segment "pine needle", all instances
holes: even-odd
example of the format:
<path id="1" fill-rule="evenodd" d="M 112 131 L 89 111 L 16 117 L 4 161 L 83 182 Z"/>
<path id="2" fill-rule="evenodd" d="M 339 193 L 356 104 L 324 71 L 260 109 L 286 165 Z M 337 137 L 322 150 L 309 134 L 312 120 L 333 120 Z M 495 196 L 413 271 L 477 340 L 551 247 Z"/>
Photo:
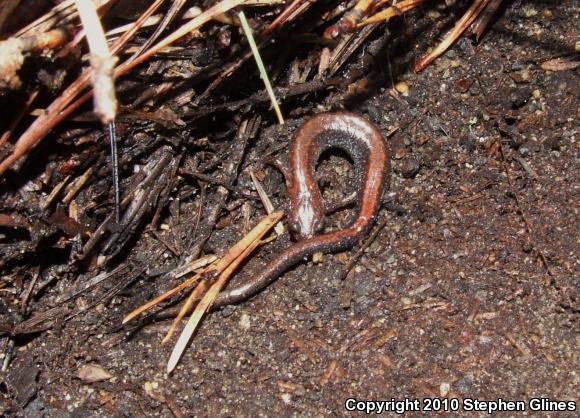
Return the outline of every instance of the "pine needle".
<path id="1" fill-rule="evenodd" d="M 238 13 L 238 15 L 244 32 L 246 36 L 257 65 L 261 78 L 263 81 L 273 106 L 280 125 L 284 124 L 284 119 L 282 114 L 264 65 L 250 27 L 243 11 Z"/>
<path id="2" fill-rule="evenodd" d="M 138 316 L 138 315 L 156 305 L 170 297 L 191 286 L 201 278 L 201 272 L 198 272 L 178 286 L 157 297 L 134 310 L 123 318 L 122 324 L 126 323 Z M 213 255 L 208 255 L 194 261 L 191 268 L 192 270 L 196 270 L 214 262 L 218 258 Z M 209 268 L 214 268 L 211 264 Z M 208 270 L 206 268 L 202 271 Z"/>
<path id="3" fill-rule="evenodd" d="M 275 212 L 266 217 L 257 225 L 241 240 L 233 246 L 230 250 L 218 263 L 216 270 L 221 273 L 216 281 L 202 299 L 189 319 L 176 344 L 171 354 L 167 367 L 167 373 L 171 373 L 176 366 L 203 316 L 212 305 L 221 290 L 225 285 L 235 270 L 260 243 L 262 238 L 276 223 L 282 219 L 283 212 Z"/>

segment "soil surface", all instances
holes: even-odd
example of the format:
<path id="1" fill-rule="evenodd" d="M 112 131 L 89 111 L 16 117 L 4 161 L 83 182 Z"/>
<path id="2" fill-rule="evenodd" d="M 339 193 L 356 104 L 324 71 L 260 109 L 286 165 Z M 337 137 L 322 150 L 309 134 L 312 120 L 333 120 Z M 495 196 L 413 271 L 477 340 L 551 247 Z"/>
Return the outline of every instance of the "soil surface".
<path id="1" fill-rule="evenodd" d="M 346 399 L 373 400 L 443 398 L 528 401 L 536 397 L 578 402 L 578 330 L 580 168 L 578 135 L 579 89 L 578 69 L 546 71 L 541 64 L 558 57 L 577 58 L 580 43 L 578 1 L 508 2 L 478 45 L 465 37 L 421 74 L 411 72 L 414 61 L 427 50 L 456 17 L 435 11 L 410 17 L 393 30 L 392 48 L 372 65 L 376 78 L 341 89 L 312 94 L 297 113 L 292 102 L 284 108 L 288 123 L 280 128 L 268 107 L 262 107 L 257 135 L 235 139 L 235 129 L 225 135 L 222 115 L 195 137 L 197 147 L 213 144 L 213 150 L 194 164 L 173 158 L 169 133 L 153 154 L 122 165 L 123 189 L 135 188 L 137 168 L 170 156 L 164 172 L 174 173 L 166 210 L 151 214 L 116 255 L 114 246 L 98 250 L 108 257 L 106 266 L 96 267 L 98 256 L 80 261 L 68 258 L 88 240 L 62 234 L 51 241 L 34 244 L 52 249 L 38 253 L 30 247 L 22 258 L 2 266 L 6 280 L 0 302 L 2 322 L 14 324 L 41 314 L 55 320 L 45 329 L 12 337 L 0 336 L 3 361 L 9 362 L 0 387 L 5 414 L 30 417 L 149 416 L 249 417 L 254 416 L 344 416 Z M 359 248 L 303 262 L 249 301 L 212 312 L 205 319 L 174 373 L 164 373 L 173 343 L 160 345 L 171 320 L 152 316 L 121 326 L 122 318 L 134 308 L 180 283 L 182 279 L 166 275 L 203 234 L 205 210 L 227 194 L 212 182 L 201 188 L 185 171 L 205 172 L 218 179 L 230 172 L 244 140 L 238 179 L 219 213 L 216 226 L 203 247 L 203 253 L 223 253 L 265 214 L 259 200 L 243 197 L 254 193 L 249 173 L 252 167 L 277 208 L 286 208 L 286 191 L 279 171 L 257 164 L 266 153 L 284 158 L 291 135 L 313 113 L 342 108 L 364 115 L 382 131 L 391 149 L 393 170 L 377 223 L 381 229 L 345 278 L 344 267 Z M 327 201 L 338 202 L 355 189 L 352 166 L 339 154 L 330 154 L 319 167 Z M 259 249 L 233 280 L 243 281 L 291 242 L 287 233 Z M 45 169 L 23 167 L 26 183 L 5 192 L 43 201 L 34 183 Z M 102 213 L 111 213 L 110 199 L 85 192 L 76 201 L 80 211 L 106 203 Z M 325 228 L 336 229 L 348 224 L 353 208 L 331 214 Z M 34 279 L 43 290 L 34 294 L 25 317 L 21 312 L 22 294 Z M 29 236 L 3 232 L 3 251 L 8 254 Z M 154 132 L 122 142 L 126 149 L 154 139 Z M 103 279 L 78 296 L 73 291 L 95 277 Z M 104 164 L 100 187 L 106 189 L 110 181 Z M 405 82 L 409 92 L 404 96 L 391 87 Z M 486 412 L 469 413 L 460 409 L 456 415 L 488 416 Z M 42 162 L 42 148 L 30 158 Z M 526 416 L 546 416 L 526 408 Z M 560 412 L 558 416 L 576 416 L 577 412 Z M 64 231 L 67 225 L 52 218 Z"/>

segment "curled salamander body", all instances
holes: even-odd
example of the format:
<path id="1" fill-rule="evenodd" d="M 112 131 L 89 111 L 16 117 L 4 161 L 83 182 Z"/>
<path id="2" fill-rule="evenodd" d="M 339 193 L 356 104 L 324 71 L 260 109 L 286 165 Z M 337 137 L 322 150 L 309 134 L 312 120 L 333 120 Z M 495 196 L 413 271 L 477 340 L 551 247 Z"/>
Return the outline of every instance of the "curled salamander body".
<path id="1" fill-rule="evenodd" d="M 388 183 L 390 172 L 390 155 L 386 144 L 380 132 L 367 120 L 355 114 L 344 112 L 320 114 L 307 121 L 297 132 L 291 143 L 289 160 L 290 166 L 286 176 L 290 205 L 288 217 L 290 229 L 297 241 L 269 262 L 259 274 L 239 285 L 222 291 L 213 305 L 222 306 L 242 301 L 252 296 L 275 280 L 289 268 L 309 256 L 317 252 L 332 252 L 343 251 L 353 246 L 372 227 L 379 209 L 383 192 Z M 349 226 L 341 230 L 316 235 L 322 230 L 325 214 L 322 196 L 315 177 L 315 167 L 322 153 L 331 148 L 342 149 L 351 156 L 357 175 L 357 216 Z"/>

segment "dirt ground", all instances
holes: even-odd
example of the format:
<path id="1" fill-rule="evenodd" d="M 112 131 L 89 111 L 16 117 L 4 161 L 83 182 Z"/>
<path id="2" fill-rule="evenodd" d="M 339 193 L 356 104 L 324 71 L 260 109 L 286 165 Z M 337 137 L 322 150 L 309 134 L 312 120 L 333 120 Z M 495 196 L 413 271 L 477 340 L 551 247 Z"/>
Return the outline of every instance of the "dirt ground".
<path id="1" fill-rule="evenodd" d="M 107 271 L 130 260 L 130 274 L 125 270 L 65 302 L 62 295 L 103 272 L 77 262 L 72 270 L 66 247 L 80 245 L 70 238 L 54 240 L 50 259 L 40 257 L 46 288 L 30 302 L 32 317 L 42 312 L 57 319 L 46 330 L 14 337 L 0 336 L 3 360 L 11 358 L 0 388 L 6 416 L 48 417 L 131 416 L 267 417 L 272 416 L 345 416 L 345 399 L 372 400 L 443 398 L 528 401 L 531 397 L 578 402 L 578 284 L 580 270 L 578 101 L 578 69 L 546 72 L 540 64 L 557 57 L 579 57 L 578 1 L 510 2 L 478 45 L 464 38 L 420 75 L 411 71 L 412 64 L 441 33 L 437 13 L 408 19 L 385 59 L 375 63 L 377 78 L 363 89 L 364 98 L 346 91 L 312 94 L 310 106 L 294 117 L 289 105 L 285 110 L 289 123 L 279 128 L 267 107 L 256 139 L 251 137 L 235 189 L 253 193 L 248 170 L 263 154 L 280 150 L 281 156 L 292 133 L 313 113 L 343 107 L 372 120 L 388 139 L 394 168 L 377 223 L 383 227 L 344 280 L 343 268 L 356 249 L 300 264 L 248 302 L 209 313 L 174 373 L 164 374 L 172 344 L 159 344 L 172 321 L 151 317 L 122 326 L 121 319 L 132 309 L 181 282 L 151 271 L 168 271 L 178 257 L 173 250 L 200 218 L 199 188 L 178 181 L 171 197 L 183 200 L 179 211 L 172 206 L 160 215 L 160 228 L 143 228 Z M 264 212 L 259 202 L 230 197 L 203 251 L 221 254 L 244 234 L 246 210 L 250 207 L 252 226 Z M 327 200 L 337 201 L 355 187 L 349 162 L 333 154 L 320 167 Z M 10 289 L 27 286 L 39 265 L 32 250 L 23 260 L 2 267 Z M 260 249 L 234 280 L 242 280 L 291 242 L 287 234 Z M 258 174 L 277 207 L 286 207 L 282 176 L 273 168 L 258 168 Z M 0 294 L 1 323 L 19 323 L 20 292 Z M 91 365 L 111 375 L 95 383 L 80 380 L 78 373 Z M 349 209 L 332 214 L 326 227 L 335 229 L 349 222 Z M 391 89 L 400 80 L 410 88 L 406 96 Z M 2 244 L 5 252 L 18 237 L 5 233 Z M 18 285 L 10 271 L 30 269 Z M 208 203 L 219 189 L 211 184 L 205 191 Z M 460 410 L 451 416 L 487 416 L 486 412 L 470 413 Z M 212 137 L 227 152 L 236 153 L 235 147 Z M 228 167 L 225 160 L 210 174 L 217 176 Z M 105 298 L 124 279 L 123 291 Z M 521 416 L 547 416 L 527 409 Z M 127 179 L 133 168 L 125 166 L 122 175 Z M 558 416 L 576 416 L 577 412 L 560 412 Z"/>

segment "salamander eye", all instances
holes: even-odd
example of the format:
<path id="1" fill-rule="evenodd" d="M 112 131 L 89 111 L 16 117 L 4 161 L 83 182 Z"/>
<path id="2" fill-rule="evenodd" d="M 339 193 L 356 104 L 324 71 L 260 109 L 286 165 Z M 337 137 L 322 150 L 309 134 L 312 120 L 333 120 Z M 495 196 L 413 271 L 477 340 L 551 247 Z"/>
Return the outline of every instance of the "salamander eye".
<path id="1" fill-rule="evenodd" d="M 291 216 L 288 223 L 288 225 L 290 232 L 294 238 L 298 240 L 302 238 L 302 236 L 300 226 L 296 219 L 293 219 Z"/>

